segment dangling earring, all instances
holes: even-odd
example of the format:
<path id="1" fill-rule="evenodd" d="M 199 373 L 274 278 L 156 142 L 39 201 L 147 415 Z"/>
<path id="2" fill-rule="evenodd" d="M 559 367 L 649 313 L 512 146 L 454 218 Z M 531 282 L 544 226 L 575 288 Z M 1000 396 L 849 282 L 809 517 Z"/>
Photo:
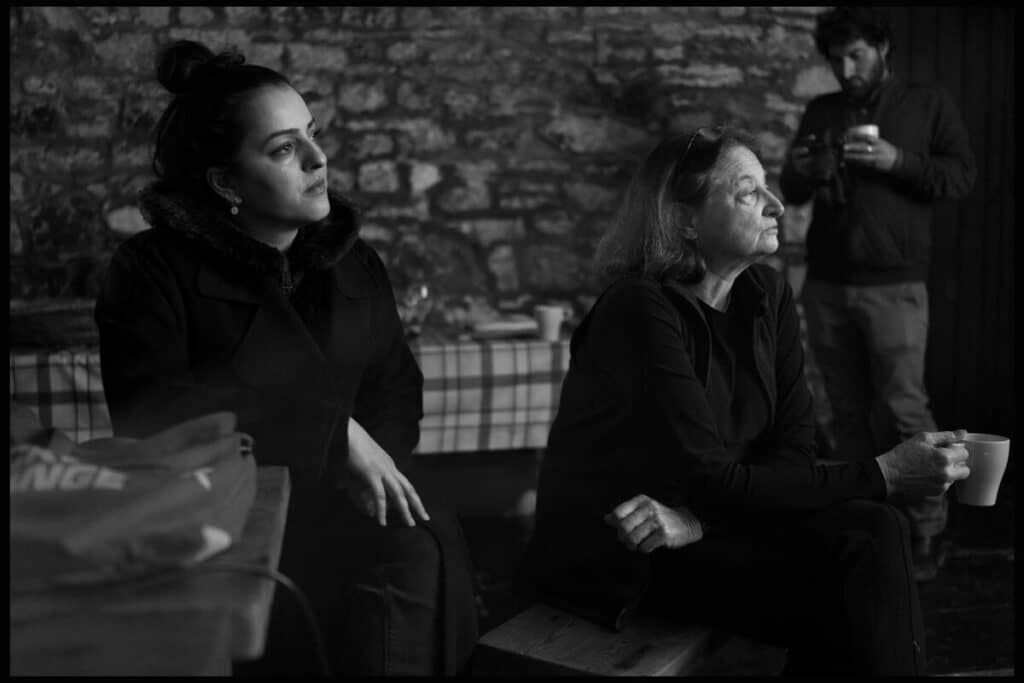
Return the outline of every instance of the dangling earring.
<path id="1" fill-rule="evenodd" d="M 241 204 L 240 200 L 234 200 L 228 212 L 233 216 L 237 216 L 239 212 L 238 204 Z"/>

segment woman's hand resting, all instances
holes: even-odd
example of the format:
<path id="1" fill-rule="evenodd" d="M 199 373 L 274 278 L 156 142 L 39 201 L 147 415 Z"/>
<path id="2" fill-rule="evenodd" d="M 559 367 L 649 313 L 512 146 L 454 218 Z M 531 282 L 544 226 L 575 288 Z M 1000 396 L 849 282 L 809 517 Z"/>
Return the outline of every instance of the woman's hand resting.
<path id="1" fill-rule="evenodd" d="M 679 548 L 700 540 L 703 536 L 703 529 L 700 521 L 686 507 L 670 508 L 641 493 L 615 507 L 612 512 L 605 515 L 604 520 L 608 525 L 616 529 L 619 538 L 629 549 L 649 553 L 660 547 Z"/>
<path id="2" fill-rule="evenodd" d="M 415 526 L 414 514 L 422 520 L 430 519 L 414 487 L 396 465 L 389 455 L 355 419 L 348 418 L 348 457 L 344 465 L 343 487 L 356 507 L 371 517 L 376 517 L 380 526 L 386 526 L 389 502 L 396 508 L 408 526 Z"/>
<path id="3" fill-rule="evenodd" d="M 961 442 L 968 432 L 964 430 L 940 432 L 921 432 L 903 442 L 888 452 L 876 458 L 885 480 L 888 494 L 901 493 L 911 497 L 935 496 L 945 492 L 955 481 L 966 478 L 971 473 L 966 464 L 968 453 Z"/>

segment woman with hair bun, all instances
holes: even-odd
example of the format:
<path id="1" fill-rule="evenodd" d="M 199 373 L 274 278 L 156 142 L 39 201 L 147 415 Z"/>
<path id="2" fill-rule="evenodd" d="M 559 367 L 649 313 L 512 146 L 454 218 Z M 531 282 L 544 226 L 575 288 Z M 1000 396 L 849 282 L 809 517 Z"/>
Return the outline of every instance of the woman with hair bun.
<path id="1" fill-rule="evenodd" d="M 118 246 L 96 308 L 104 387 L 116 435 L 140 437 L 209 411 L 234 410 L 241 430 L 253 435 L 259 464 L 288 466 L 293 486 L 280 568 L 310 597 L 334 674 L 453 674 L 463 672 L 478 631 L 466 545 L 456 517 L 408 472 L 409 455 L 419 440 L 423 377 L 405 340 L 388 277 L 381 259 L 360 237 L 353 205 L 327 188 L 327 159 L 317 142 L 318 125 L 300 94 L 277 71 L 247 63 L 237 52 L 214 53 L 198 42 L 178 41 L 160 52 L 156 78 L 174 96 L 154 130 L 153 169 L 158 179 L 141 194 L 141 208 L 151 227 Z M 318 672 L 312 638 L 290 596 L 277 593 L 266 655 L 257 668 L 260 673 Z"/>

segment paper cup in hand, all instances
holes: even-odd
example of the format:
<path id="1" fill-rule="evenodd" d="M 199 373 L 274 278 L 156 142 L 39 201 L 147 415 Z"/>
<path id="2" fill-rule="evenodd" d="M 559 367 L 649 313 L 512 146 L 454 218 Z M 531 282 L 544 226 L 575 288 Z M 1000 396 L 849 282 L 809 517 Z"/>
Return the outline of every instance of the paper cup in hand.
<path id="1" fill-rule="evenodd" d="M 566 310 L 559 306 L 545 305 L 540 305 L 535 307 L 535 315 L 538 325 L 540 338 L 550 342 L 557 341 L 560 337 L 561 326 L 566 316 Z"/>
<path id="2" fill-rule="evenodd" d="M 963 442 L 968 452 L 967 464 L 971 474 L 965 479 L 957 481 L 955 487 L 958 501 L 965 504 L 979 506 L 991 506 L 995 504 L 998 490 L 1007 465 L 1010 447 L 1010 438 L 990 434 L 968 433 Z"/>

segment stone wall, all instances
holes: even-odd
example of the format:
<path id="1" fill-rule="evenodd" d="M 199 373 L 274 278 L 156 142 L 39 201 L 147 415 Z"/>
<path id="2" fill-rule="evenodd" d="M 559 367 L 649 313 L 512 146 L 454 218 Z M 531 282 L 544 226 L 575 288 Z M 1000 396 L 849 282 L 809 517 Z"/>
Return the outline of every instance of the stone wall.
<path id="1" fill-rule="evenodd" d="M 177 38 L 199 39 L 215 49 L 236 44 L 250 61 L 279 69 L 294 81 L 322 126 L 322 143 L 330 159 L 330 185 L 365 207 L 364 235 L 392 266 L 397 289 L 421 279 L 432 286 L 435 320 L 454 323 L 495 310 L 524 309 L 540 298 L 570 302 L 581 312 L 596 292 L 588 263 L 638 157 L 665 132 L 710 123 L 739 124 L 753 131 L 763 142 L 770 183 L 775 187 L 785 147 L 810 96 L 837 88 L 831 73 L 815 51 L 811 35 L 816 7 L 518 7 L 343 7 L 22 7 L 10 9 L 10 281 L 12 302 L 94 298 L 110 254 L 120 240 L 147 227 L 134 204 L 137 190 L 150 180 L 148 135 L 169 98 L 153 78 L 155 48 Z M 788 206 L 781 260 L 799 263 L 807 210 Z"/>

